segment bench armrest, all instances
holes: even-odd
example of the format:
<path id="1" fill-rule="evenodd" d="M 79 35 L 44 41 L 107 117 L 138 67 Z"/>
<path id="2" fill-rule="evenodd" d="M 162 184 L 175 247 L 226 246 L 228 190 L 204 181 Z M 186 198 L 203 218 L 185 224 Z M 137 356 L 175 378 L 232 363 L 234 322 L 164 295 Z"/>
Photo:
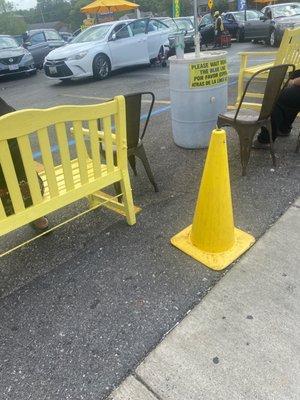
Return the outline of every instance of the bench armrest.
<path id="1" fill-rule="evenodd" d="M 276 57 L 277 51 L 272 51 L 260 52 L 256 51 L 258 52 L 239 52 L 238 55 L 240 55 L 241 59 L 241 62 L 240 69 L 243 70 L 246 68 L 247 68 L 248 61 L 248 57 L 267 57 L 272 55 Z"/>
<path id="2" fill-rule="evenodd" d="M 270 51 L 260 52 L 251 51 L 247 52 L 239 52 L 238 55 L 243 56 L 245 55 L 250 56 L 265 56 L 276 55 L 277 53 L 277 51 Z"/>

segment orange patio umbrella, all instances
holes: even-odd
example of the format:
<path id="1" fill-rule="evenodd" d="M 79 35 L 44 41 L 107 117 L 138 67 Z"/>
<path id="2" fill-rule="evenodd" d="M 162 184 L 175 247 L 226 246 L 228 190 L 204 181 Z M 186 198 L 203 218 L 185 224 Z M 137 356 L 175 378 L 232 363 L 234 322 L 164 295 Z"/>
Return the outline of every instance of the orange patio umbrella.
<path id="1" fill-rule="evenodd" d="M 111 13 L 129 10 L 138 8 L 139 6 L 138 4 L 123 0 L 97 0 L 92 3 L 82 8 L 81 7 L 81 12 L 88 14 L 105 13 Z"/>

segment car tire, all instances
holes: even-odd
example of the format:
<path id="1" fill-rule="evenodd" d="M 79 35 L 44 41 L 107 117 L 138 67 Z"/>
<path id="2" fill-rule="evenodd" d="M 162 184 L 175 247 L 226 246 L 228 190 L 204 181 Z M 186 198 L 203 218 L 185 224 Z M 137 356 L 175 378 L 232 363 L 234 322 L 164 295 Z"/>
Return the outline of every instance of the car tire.
<path id="1" fill-rule="evenodd" d="M 240 29 L 238 29 L 236 33 L 236 40 L 241 43 L 242 42 L 244 41 L 244 32 Z"/>
<path id="2" fill-rule="evenodd" d="M 94 78 L 98 80 L 102 80 L 106 79 L 110 76 L 111 72 L 111 63 L 109 58 L 104 54 L 99 54 L 94 58 L 93 65 L 93 74 Z"/>
<path id="3" fill-rule="evenodd" d="M 275 29 L 274 29 L 270 32 L 269 39 L 269 44 L 273 47 L 278 47 L 279 43 L 278 44 L 278 40 L 277 38 Z"/>

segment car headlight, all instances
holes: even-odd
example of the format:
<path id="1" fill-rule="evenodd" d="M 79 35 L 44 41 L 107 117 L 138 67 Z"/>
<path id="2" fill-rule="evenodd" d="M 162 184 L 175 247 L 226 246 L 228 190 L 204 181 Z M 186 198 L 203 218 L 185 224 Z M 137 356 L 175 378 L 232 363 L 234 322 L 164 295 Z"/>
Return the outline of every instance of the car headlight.
<path id="1" fill-rule="evenodd" d="M 25 53 L 23 56 L 22 60 L 25 61 L 29 61 L 33 60 L 32 54 L 28 52 L 29 53 Z"/>
<path id="2" fill-rule="evenodd" d="M 82 51 L 82 52 L 72 55 L 68 57 L 67 56 L 67 60 L 79 60 L 83 58 L 87 55 L 88 51 Z"/>

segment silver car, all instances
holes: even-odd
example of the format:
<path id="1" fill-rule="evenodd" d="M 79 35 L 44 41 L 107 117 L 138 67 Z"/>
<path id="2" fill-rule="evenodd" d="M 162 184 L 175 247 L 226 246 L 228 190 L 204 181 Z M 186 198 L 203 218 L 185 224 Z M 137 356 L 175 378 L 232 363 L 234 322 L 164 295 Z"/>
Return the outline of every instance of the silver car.
<path id="1" fill-rule="evenodd" d="M 34 65 L 34 61 L 32 56 L 30 52 L 23 47 L 18 44 L 16 40 L 12 37 L 8 35 L 0 35 L 0 76 L 10 75 L 23 73 L 32 74 L 36 73 L 36 69 Z"/>

